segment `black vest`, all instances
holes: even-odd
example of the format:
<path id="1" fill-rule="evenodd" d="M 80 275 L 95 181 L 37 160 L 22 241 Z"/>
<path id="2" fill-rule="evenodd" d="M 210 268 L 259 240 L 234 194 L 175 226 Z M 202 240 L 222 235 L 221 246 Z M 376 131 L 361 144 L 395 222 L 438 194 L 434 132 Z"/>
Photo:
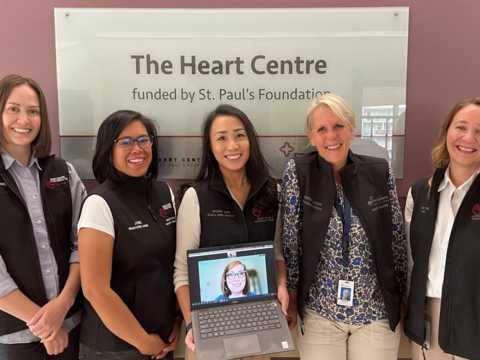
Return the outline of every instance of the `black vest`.
<path id="1" fill-rule="evenodd" d="M 479 272 L 480 250 L 480 176 L 477 176 L 464 198 L 458 210 L 452 229 L 449 240 L 442 293 L 439 329 L 439 346 L 447 353 L 470 359 L 480 359 L 480 276 Z M 412 340 L 421 345 L 425 341 L 424 326 L 424 319 L 426 286 L 428 274 L 428 265 L 431 247 L 434 235 L 440 195 L 438 189 L 441 182 L 444 177 L 445 169 L 437 169 L 433 177 L 431 188 L 429 190 L 428 179 L 424 179 L 415 183 L 412 188 L 412 195 L 414 202 L 410 232 L 410 243 L 414 265 L 411 276 L 410 289 L 405 327 L 405 334 Z"/>
<path id="2" fill-rule="evenodd" d="M 37 305 L 42 306 L 48 302 L 39 261 L 37 246 L 30 216 L 24 200 L 11 174 L 6 170 L 0 156 L 0 207 L 2 215 L 0 219 L 0 251 L 9 273 L 21 292 Z M 72 203 L 68 170 L 65 160 L 51 156 L 37 160 L 42 169 L 39 173 L 40 183 L 40 193 L 43 204 L 43 210 L 50 242 L 58 268 L 59 284 L 59 291 L 61 292 L 66 282 L 69 272 L 69 262 L 71 251 L 71 243 L 70 236 L 72 221 Z M 8 334 L 27 329 L 25 322 L 0 310 L 0 335 Z M 67 318 L 82 308 L 82 295 L 79 294 L 74 304 L 67 314 Z"/>
<path id="3" fill-rule="evenodd" d="M 150 183 L 146 178 L 134 178 L 119 172 L 122 182 L 118 184 L 110 180 L 106 180 L 91 193 L 101 196 L 107 203 L 113 216 L 115 233 L 111 281 L 111 287 L 119 296 L 130 310 L 147 333 L 157 333 L 167 344 L 173 325 L 175 306 L 175 298 L 173 284 L 173 265 L 175 254 L 176 219 L 170 192 L 165 182 Z M 119 351 L 135 349 L 133 346 L 119 338 L 107 329 L 93 308 L 90 302 L 86 300 L 82 318 L 82 324 L 80 340 L 86 346 L 98 351 Z"/>
<path id="4" fill-rule="evenodd" d="M 200 243 L 200 248 L 216 246 L 231 245 L 251 242 L 270 241 L 274 239 L 278 205 L 275 205 L 272 209 L 262 210 L 255 208 L 252 198 L 258 193 L 267 180 L 267 178 L 251 179 L 251 189 L 244 206 L 243 212 L 232 197 L 220 174 L 209 181 L 203 181 L 192 184 L 197 194 L 200 207 L 201 230 Z"/>
<path id="5" fill-rule="evenodd" d="M 393 332 L 400 319 L 400 300 L 401 296 L 396 274 L 392 248 L 392 232 L 391 209 L 388 188 L 389 169 L 387 162 L 383 159 L 366 156 L 355 155 L 350 150 L 345 168 L 341 172 L 341 178 L 344 191 L 361 223 L 371 244 L 373 260 L 372 266 L 377 278 L 385 303 L 390 326 Z M 302 260 L 300 264 L 300 279 L 297 304 L 299 314 L 303 318 L 304 301 L 312 284 L 319 261 L 321 248 L 325 240 L 336 195 L 336 189 L 333 172 L 332 165 L 321 157 L 315 151 L 294 159 L 300 191 L 300 201 L 303 208 L 303 245 Z"/>

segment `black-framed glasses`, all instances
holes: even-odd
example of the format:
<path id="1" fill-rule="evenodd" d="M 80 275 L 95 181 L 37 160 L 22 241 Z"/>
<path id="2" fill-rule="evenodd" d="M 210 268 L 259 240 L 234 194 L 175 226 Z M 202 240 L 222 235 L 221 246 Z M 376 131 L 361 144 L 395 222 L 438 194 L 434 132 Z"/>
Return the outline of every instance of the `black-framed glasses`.
<path id="1" fill-rule="evenodd" d="M 138 146 L 142 149 L 146 149 L 152 146 L 154 140 L 154 136 L 144 135 L 142 136 L 141 136 L 136 139 L 134 139 L 130 137 L 124 137 L 117 139 L 113 140 L 121 149 L 130 150 L 133 148 L 135 142 L 137 142 Z"/>
<path id="2" fill-rule="evenodd" d="M 236 276 L 241 279 L 245 277 L 246 271 L 239 271 L 237 272 L 228 272 L 226 273 L 226 277 L 231 280 L 233 280 L 235 277 Z"/>

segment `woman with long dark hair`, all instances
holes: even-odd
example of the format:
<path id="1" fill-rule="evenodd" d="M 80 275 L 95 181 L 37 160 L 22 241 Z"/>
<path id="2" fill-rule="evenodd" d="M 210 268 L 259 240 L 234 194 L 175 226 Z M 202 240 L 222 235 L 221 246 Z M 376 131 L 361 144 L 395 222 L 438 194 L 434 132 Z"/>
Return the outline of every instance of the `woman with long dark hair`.
<path id="1" fill-rule="evenodd" d="M 187 325 L 186 343 L 187 347 L 186 359 L 194 359 L 195 344 L 191 321 L 186 252 L 187 249 L 273 240 L 276 232 L 278 212 L 278 192 L 276 180 L 270 175 L 268 166 L 261 152 L 256 132 L 250 120 L 241 110 L 229 105 L 221 105 L 207 115 L 202 126 L 202 163 L 197 177 L 194 183 L 187 186 L 179 209 L 177 227 L 177 245 L 174 280 L 177 297 Z M 285 314 L 288 304 L 288 296 L 285 284 L 285 268 L 280 243 L 276 253 L 279 288 L 277 293 Z M 211 216 L 215 214 L 222 216 Z"/>

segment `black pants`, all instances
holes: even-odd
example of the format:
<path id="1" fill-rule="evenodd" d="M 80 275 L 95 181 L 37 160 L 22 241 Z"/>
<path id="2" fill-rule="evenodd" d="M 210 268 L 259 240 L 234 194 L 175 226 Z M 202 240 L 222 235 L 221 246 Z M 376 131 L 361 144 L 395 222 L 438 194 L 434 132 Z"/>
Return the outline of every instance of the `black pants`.
<path id="1" fill-rule="evenodd" d="M 55 355 L 48 355 L 45 347 L 41 342 L 37 342 L 22 344 L 0 344 L 0 359 L 3 360 L 78 360 L 79 350 L 79 337 L 81 324 L 78 324 L 69 334 L 69 341 L 68 345 L 61 354 Z"/>

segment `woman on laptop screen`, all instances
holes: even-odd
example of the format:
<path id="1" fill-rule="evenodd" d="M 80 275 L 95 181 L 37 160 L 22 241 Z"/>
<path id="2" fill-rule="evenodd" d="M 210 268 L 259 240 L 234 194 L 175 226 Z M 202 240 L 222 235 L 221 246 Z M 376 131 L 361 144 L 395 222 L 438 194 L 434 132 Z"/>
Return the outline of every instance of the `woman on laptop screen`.
<path id="1" fill-rule="evenodd" d="M 191 326 L 190 302 L 186 250 L 190 249 L 273 240 L 276 232 L 278 212 L 278 190 L 276 180 L 269 175 L 269 168 L 262 154 L 255 129 L 245 113 L 235 107 L 227 105 L 220 105 L 206 116 L 202 128 L 202 142 L 201 167 L 194 183 L 182 187 L 181 192 L 182 202 L 178 212 L 177 233 L 177 244 L 174 279 L 175 291 L 187 324 L 186 355 L 187 360 L 195 359 L 194 335 Z M 286 272 L 280 243 L 276 248 L 278 288 L 278 296 L 285 314 L 288 306 L 288 294 L 286 290 Z M 246 276 L 244 267 L 237 264 L 233 281 L 238 283 L 242 274 Z M 269 356 L 256 357 L 256 359 L 269 359 Z"/>
<path id="2" fill-rule="evenodd" d="M 222 294 L 215 299 L 216 302 L 237 298 L 257 295 L 250 291 L 250 281 L 248 273 L 245 265 L 238 260 L 234 260 L 227 265 L 224 270 L 221 279 L 220 285 L 222 290 Z"/>

